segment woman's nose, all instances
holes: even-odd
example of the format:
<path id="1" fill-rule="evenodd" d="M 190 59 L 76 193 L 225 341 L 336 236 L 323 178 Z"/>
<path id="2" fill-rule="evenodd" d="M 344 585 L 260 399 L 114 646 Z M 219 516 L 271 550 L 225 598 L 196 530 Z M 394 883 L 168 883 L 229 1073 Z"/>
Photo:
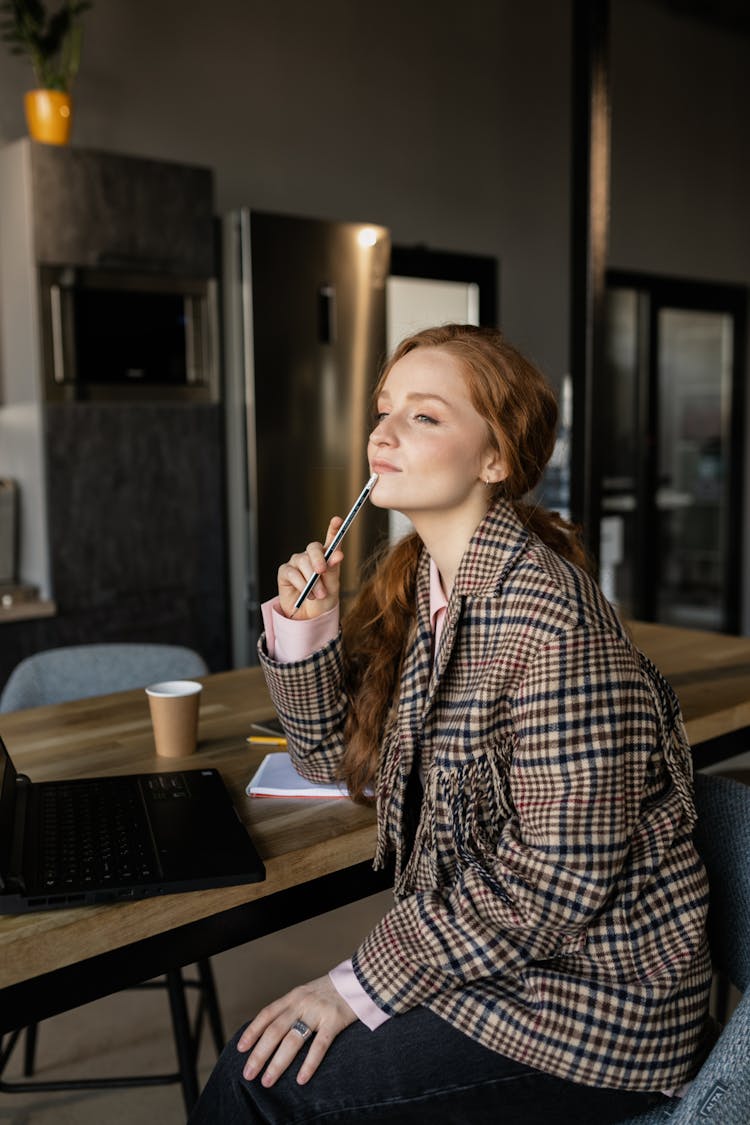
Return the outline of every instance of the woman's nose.
<path id="1" fill-rule="evenodd" d="M 394 428 L 390 423 L 390 415 L 379 419 L 370 434 L 370 441 L 377 445 L 392 444 L 396 441 Z"/>

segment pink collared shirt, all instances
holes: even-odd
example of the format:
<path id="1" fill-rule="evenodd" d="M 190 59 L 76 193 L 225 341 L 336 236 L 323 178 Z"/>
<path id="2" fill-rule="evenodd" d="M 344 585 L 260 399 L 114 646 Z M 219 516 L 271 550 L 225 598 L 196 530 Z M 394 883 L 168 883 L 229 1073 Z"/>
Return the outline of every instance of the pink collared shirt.
<path id="1" fill-rule="evenodd" d="M 281 612 L 277 598 L 263 604 L 262 609 L 268 655 L 277 662 L 288 663 L 304 659 L 333 639 L 338 634 L 339 620 L 338 607 L 311 621 L 299 621 L 285 618 Z M 372 1031 L 390 1018 L 368 995 L 360 984 L 353 969 L 352 961 L 348 959 L 333 968 L 328 975 L 337 991 L 367 1027 Z M 431 558 L 430 563 L 430 619 L 435 640 L 434 649 L 436 653 L 440 641 L 448 602 L 437 567 Z"/>

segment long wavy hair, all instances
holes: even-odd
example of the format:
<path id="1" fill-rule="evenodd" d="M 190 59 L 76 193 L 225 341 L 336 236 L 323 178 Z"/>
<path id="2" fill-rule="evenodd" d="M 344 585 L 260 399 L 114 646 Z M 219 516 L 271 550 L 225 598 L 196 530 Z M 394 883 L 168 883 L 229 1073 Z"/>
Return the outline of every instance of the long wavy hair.
<path id="1" fill-rule="evenodd" d="M 538 483 L 554 447 L 557 418 L 556 396 L 541 373 L 497 329 L 460 325 L 447 325 L 424 330 L 403 340 L 382 369 L 372 398 L 375 403 L 392 366 L 410 352 L 421 347 L 439 347 L 457 360 L 465 376 L 472 406 L 486 421 L 491 445 L 503 458 L 508 476 L 493 488 L 492 496 L 506 497 L 518 513 L 523 523 L 561 556 L 588 570 L 587 560 L 577 529 L 556 514 L 522 500 Z M 416 577 L 422 542 L 414 532 L 381 554 L 342 623 L 346 691 L 350 702 L 345 727 L 346 750 L 341 765 L 341 777 L 355 801 L 370 802 L 364 791 L 374 783 L 384 728 L 397 702 L 402 663 L 416 620 Z"/>

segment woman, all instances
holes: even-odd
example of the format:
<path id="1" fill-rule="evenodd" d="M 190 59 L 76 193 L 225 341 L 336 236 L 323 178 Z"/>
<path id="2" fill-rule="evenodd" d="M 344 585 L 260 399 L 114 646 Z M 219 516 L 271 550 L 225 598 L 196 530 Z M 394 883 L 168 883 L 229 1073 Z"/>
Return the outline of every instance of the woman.
<path id="1" fill-rule="evenodd" d="M 419 333 L 400 344 L 376 387 L 376 423 L 367 446 L 371 471 L 379 474 L 370 500 L 410 516 L 416 531 L 385 554 L 338 629 L 340 547 L 326 564 L 318 542 L 280 566 L 278 599 L 263 608 L 266 628 L 259 655 L 299 771 L 316 780 L 343 778 L 357 801 L 375 791 L 378 814 L 377 864 L 395 860 L 395 904 L 347 962 L 263 1009 L 223 1053 L 197 1108 L 193 1121 L 591 1122 L 600 1125 L 642 1112 L 690 1079 L 699 1064 L 711 970 L 704 929 L 707 895 L 704 870 L 692 843 L 691 761 L 675 696 L 653 666 L 633 646 L 585 568 L 583 553 L 570 525 L 521 499 L 536 485 L 553 448 L 557 406 L 544 378 L 495 330 L 449 325 Z M 296 616 L 293 603 L 314 571 L 321 578 Z M 332 519 L 327 542 L 341 523 Z"/>

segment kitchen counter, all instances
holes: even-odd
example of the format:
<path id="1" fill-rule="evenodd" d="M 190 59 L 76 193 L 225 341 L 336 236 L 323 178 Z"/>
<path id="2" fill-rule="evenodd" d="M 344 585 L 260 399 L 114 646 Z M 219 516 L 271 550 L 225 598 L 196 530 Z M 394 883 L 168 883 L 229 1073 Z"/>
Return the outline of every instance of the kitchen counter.
<path id="1" fill-rule="evenodd" d="M 14 622 L 54 616 L 57 612 L 57 607 L 55 601 L 37 596 L 36 587 L 5 584 L 0 584 L 0 623 L 7 622 Z"/>

